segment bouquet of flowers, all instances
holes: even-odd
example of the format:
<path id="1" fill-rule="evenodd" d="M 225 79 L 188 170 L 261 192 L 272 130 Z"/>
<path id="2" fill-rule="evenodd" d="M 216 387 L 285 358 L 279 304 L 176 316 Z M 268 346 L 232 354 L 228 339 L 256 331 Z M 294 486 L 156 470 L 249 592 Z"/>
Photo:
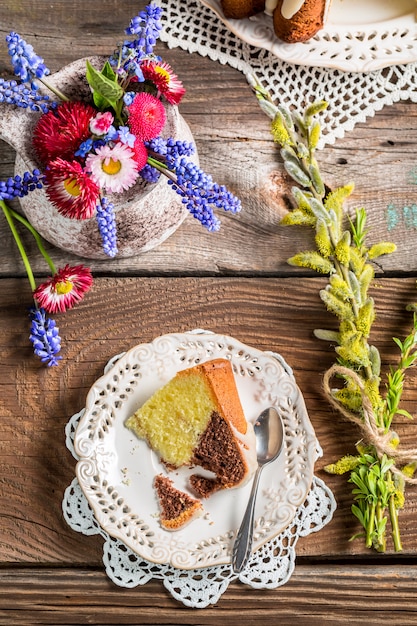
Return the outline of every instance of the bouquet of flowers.
<path id="1" fill-rule="evenodd" d="M 91 271 L 83 265 L 69 266 L 57 270 L 42 244 L 40 236 L 27 219 L 7 205 L 6 201 L 25 196 L 32 190 L 43 187 L 50 201 L 64 217 L 79 220 L 95 218 L 105 253 L 111 258 L 117 254 L 117 233 L 114 207 L 111 196 L 129 190 L 139 179 L 154 184 L 162 174 L 192 215 L 210 231 L 217 231 L 221 224 L 213 209 L 221 209 L 235 213 L 241 210 L 240 201 L 222 185 L 217 184 L 189 158 L 195 151 L 193 143 L 161 137 L 161 132 L 166 122 L 166 105 L 178 105 L 185 92 L 184 87 L 169 65 L 153 52 L 161 27 L 161 8 L 150 5 L 132 19 L 124 34 L 132 36 L 120 44 L 99 70 L 87 60 L 85 79 L 91 91 L 91 101 L 73 101 L 46 81 L 49 72 L 42 58 L 14 31 L 6 37 L 14 71 L 21 81 L 0 79 L 0 102 L 30 109 L 40 115 L 33 132 L 33 148 L 42 167 L 0 183 L 0 204 L 21 253 L 33 292 L 35 306 L 31 309 L 32 325 L 31 339 L 36 353 L 46 365 L 57 365 L 60 342 L 55 322 L 47 317 L 47 313 L 63 312 L 80 300 L 92 284 Z M 37 287 L 15 222 L 23 224 L 33 235 L 52 272 L 51 278 Z M 39 83 L 50 89 L 54 97 L 41 93 Z"/>

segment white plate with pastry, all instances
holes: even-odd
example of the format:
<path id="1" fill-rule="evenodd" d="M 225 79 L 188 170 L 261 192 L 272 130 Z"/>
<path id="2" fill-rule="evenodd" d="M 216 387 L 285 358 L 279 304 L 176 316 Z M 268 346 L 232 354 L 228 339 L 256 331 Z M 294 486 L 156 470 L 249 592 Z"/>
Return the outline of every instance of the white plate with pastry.
<path id="1" fill-rule="evenodd" d="M 165 335 L 149 343 L 136 346 L 114 360 L 104 374 L 92 387 L 88 394 L 85 409 L 74 436 L 74 448 L 78 457 L 76 472 L 80 486 L 92 509 L 96 520 L 109 535 L 120 540 L 138 555 L 150 562 L 170 565 L 179 569 L 196 569 L 230 563 L 233 542 L 247 503 L 251 484 L 219 491 L 202 500 L 203 515 L 189 524 L 185 530 L 170 532 L 161 527 L 153 481 L 158 474 L 168 475 L 177 489 L 187 492 L 190 469 L 184 468 L 169 472 L 145 441 L 138 438 L 125 424 L 127 419 L 179 371 L 217 358 L 230 360 L 239 396 L 247 422 L 253 423 L 262 410 L 275 405 L 283 420 L 285 431 L 285 449 L 276 461 L 264 469 L 257 501 L 254 540 L 255 550 L 280 534 L 293 521 L 299 506 L 303 504 L 312 484 L 317 448 L 317 442 L 302 396 L 290 369 L 279 355 L 247 346 L 232 337 L 200 331 Z"/>
<path id="2" fill-rule="evenodd" d="M 263 12 L 249 18 L 231 19 L 224 16 L 220 0 L 200 0 L 203 5 L 213 10 L 230 31 L 250 45 L 268 50 L 274 54 L 277 58 L 294 64 L 335 69 L 351 72 L 368 72 L 393 65 L 400 65 L 417 61 L 417 32 L 414 0 L 332 0 L 324 27 L 308 41 L 296 43 L 284 43 L 275 35 L 272 17 Z"/>

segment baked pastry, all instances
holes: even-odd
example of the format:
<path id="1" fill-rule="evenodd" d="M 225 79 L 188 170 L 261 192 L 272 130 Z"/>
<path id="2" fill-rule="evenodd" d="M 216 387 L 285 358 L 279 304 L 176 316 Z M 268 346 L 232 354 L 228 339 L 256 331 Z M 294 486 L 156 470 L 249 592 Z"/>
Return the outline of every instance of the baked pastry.
<path id="1" fill-rule="evenodd" d="M 216 359 L 178 372 L 167 384 L 155 392 L 126 422 L 126 426 L 134 431 L 137 436 L 147 441 L 150 448 L 154 450 L 169 470 L 185 466 L 197 466 L 209 471 L 210 475 L 194 473 L 189 478 L 191 487 L 199 497 L 206 497 L 221 489 L 238 487 L 249 480 L 257 467 L 255 437 L 252 425 L 246 421 L 238 393 L 230 360 Z"/>
<path id="2" fill-rule="evenodd" d="M 277 37 L 283 41 L 289 43 L 294 43 L 307 41 L 323 28 L 327 18 L 328 10 L 332 0 L 278 0 L 273 11 L 273 21 L 274 31 Z"/>
<path id="3" fill-rule="evenodd" d="M 174 531 L 182 529 L 194 519 L 201 516 L 203 509 L 201 502 L 185 493 L 175 488 L 172 481 L 166 476 L 159 474 L 154 478 L 154 486 L 158 501 L 160 510 L 160 524 L 165 530 Z"/>
<path id="4" fill-rule="evenodd" d="M 222 9 L 226 18 L 238 19 L 247 18 L 263 11 L 268 15 L 272 16 L 274 32 L 278 38 L 287 43 L 294 43 L 306 41 L 315 35 L 324 26 L 332 0 L 221 0 Z"/>
<path id="5" fill-rule="evenodd" d="M 249 17 L 265 10 L 265 0 L 221 0 L 221 4 L 225 17 L 233 19 L 240 19 Z"/>

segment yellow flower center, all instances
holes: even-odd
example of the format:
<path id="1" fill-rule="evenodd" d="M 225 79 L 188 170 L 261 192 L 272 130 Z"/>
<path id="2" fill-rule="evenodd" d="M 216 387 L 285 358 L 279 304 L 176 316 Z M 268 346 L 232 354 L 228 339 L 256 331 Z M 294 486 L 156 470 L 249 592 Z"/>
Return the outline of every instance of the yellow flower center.
<path id="1" fill-rule="evenodd" d="M 168 71 L 165 69 L 159 66 L 158 65 L 155 69 L 155 72 L 160 75 L 166 79 L 167 83 L 169 83 L 170 79 L 170 75 Z"/>
<path id="2" fill-rule="evenodd" d="M 70 195 L 75 197 L 80 195 L 80 188 L 75 178 L 69 178 L 64 181 L 64 187 L 65 189 Z"/>
<path id="3" fill-rule="evenodd" d="M 110 175 L 114 175 L 119 173 L 121 169 L 121 162 L 118 160 L 114 160 L 111 158 L 104 161 L 102 163 L 102 169 L 106 174 Z"/>
<path id="4" fill-rule="evenodd" d="M 68 293 L 73 289 L 73 285 L 71 281 L 60 281 L 55 284 L 55 290 L 58 295 L 64 295 Z"/>

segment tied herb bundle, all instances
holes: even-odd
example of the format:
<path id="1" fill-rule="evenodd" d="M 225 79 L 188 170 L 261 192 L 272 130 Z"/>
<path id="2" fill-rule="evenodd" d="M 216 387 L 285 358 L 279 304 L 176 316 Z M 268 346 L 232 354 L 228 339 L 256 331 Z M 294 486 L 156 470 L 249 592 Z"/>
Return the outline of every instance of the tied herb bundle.
<path id="1" fill-rule="evenodd" d="M 298 185 L 291 188 L 296 207 L 283 218 L 282 225 L 308 226 L 315 231 L 315 249 L 298 253 L 288 260 L 289 264 L 310 269 L 329 276 L 328 284 L 320 292 L 320 297 L 329 312 L 338 317 L 338 331 L 318 329 L 314 331 L 317 338 L 332 342 L 335 346 L 338 362 L 324 374 L 324 387 L 327 398 L 347 418 L 359 427 L 362 437 L 356 445 L 356 454 L 346 455 L 336 462 L 325 467 L 326 472 L 337 474 L 348 474 L 350 483 L 354 484 L 352 511 L 364 530 L 351 538 L 364 537 L 366 546 L 383 553 L 386 548 L 387 521 L 390 521 L 394 550 L 402 550 L 398 516 L 398 512 L 404 505 L 406 484 L 417 484 L 414 474 L 417 466 L 417 449 L 402 450 L 398 436 L 392 428 L 393 419 L 399 415 L 411 418 L 410 414 L 400 406 L 406 370 L 417 361 L 417 305 L 407 307 L 413 312 L 413 325 L 410 333 L 403 341 L 393 338 L 400 352 L 398 364 L 390 369 L 382 392 L 381 359 L 378 349 L 368 341 L 375 316 L 375 304 L 368 292 L 375 274 L 372 261 L 395 250 L 395 244 L 383 242 L 367 247 L 366 209 L 356 209 L 354 219 L 346 218 L 343 204 L 353 191 L 352 183 L 330 191 L 323 181 L 315 155 L 321 132 L 318 116 L 328 105 L 321 101 L 307 107 L 303 116 L 293 115 L 284 107 L 275 105 L 266 91 L 253 80 L 252 85 L 262 109 L 272 118 L 271 131 L 274 141 L 279 144 L 285 170 Z M 341 382 L 337 388 L 330 387 L 333 378 Z"/>

